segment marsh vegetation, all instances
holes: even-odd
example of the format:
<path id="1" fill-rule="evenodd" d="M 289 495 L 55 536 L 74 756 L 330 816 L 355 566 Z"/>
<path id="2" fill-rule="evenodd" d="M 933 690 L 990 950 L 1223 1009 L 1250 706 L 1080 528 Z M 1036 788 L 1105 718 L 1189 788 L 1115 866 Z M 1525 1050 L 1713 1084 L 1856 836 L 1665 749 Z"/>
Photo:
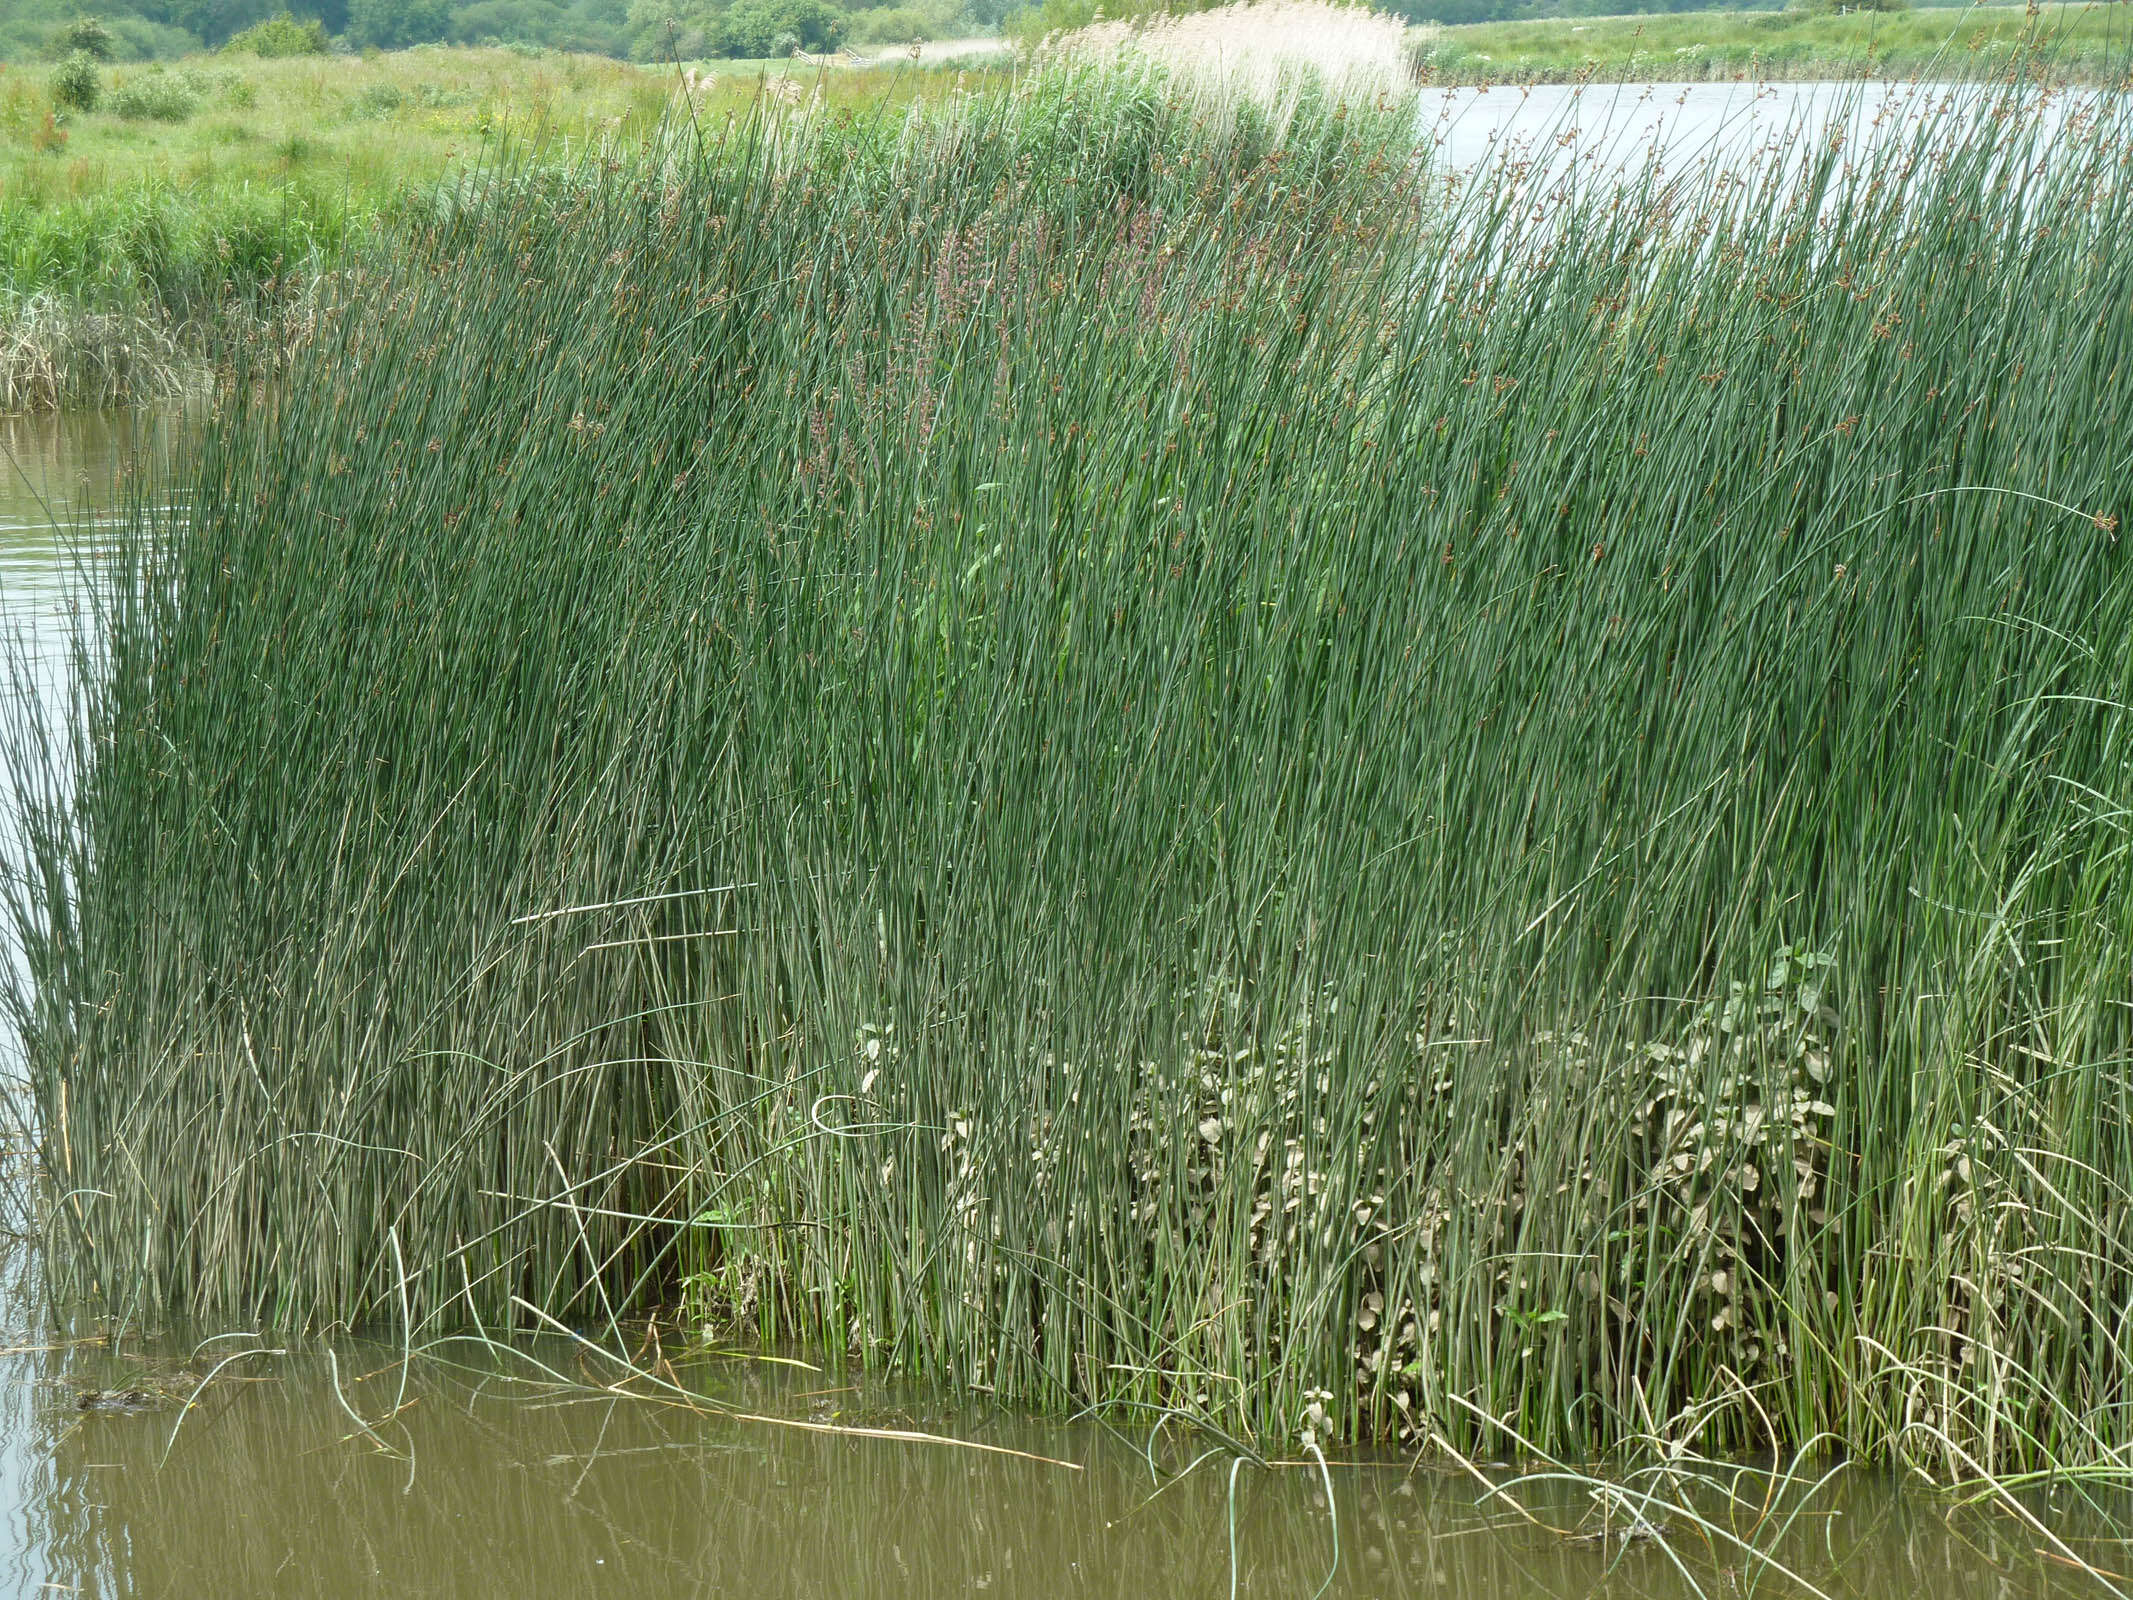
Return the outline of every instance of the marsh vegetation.
<path id="1" fill-rule="evenodd" d="M 1564 1452 L 1841 1445 L 1950 1472 L 2121 1471 L 2129 1433 L 2128 714 L 2129 113 L 2102 97 L 2050 120 L 2017 88 L 1858 149 L 1819 137 L 1664 176 L 1514 162 L 1455 186 L 1423 160 L 1408 101 L 1210 99 L 1158 74 L 1061 72 L 875 119 L 773 104 L 559 168 L 490 163 L 335 285 L 273 384 L 232 383 L 174 480 L 136 479 L 69 704 L 11 739 L 23 829 L 7 878 L 25 963 L 10 992 L 50 1196 L 52 1269 L 67 1294 L 308 1328 L 380 1320 L 410 1331 L 566 1324 L 612 1344 L 651 1309 L 1038 1406 L 1188 1417 L 1230 1435 Z"/>
<path id="2" fill-rule="evenodd" d="M 450 204 L 450 178 L 507 145 L 567 166 L 590 149 L 641 142 L 675 109 L 678 75 L 594 57 L 438 48 L 347 58 L 221 54 L 182 61 L 89 65 L 90 103 L 67 102 L 61 68 L 0 71 L 0 412 L 157 401 L 203 385 L 239 342 L 272 352 L 300 336 L 320 284 L 361 245 L 382 243 L 403 220 Z M 820 70 L 787 63 L 728 64 L 690 97 L 691 114 L 718 123 L 762 94 L 811 96 L 830 109 L 891 106 L 953 84 L 953 71 L 901 60 L 875 69 Z"/>

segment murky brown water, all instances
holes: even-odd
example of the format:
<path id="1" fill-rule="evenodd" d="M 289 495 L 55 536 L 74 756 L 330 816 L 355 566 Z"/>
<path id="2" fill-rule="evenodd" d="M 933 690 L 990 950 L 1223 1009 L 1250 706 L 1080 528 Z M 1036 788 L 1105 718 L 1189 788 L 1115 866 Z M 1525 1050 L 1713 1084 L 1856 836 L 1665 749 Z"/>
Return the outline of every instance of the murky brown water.
<path id="1" fill-rule="evenodd" d="M 675 1369 L 700 1404 L 625 1397 L 597 1389 L 604 1374 L 561 1339 L 524 1347 L 584 1386 L 528 1381 L 529 1371 L 475 1346 L 407 1362 L 394 1344 L 352 1340 L 280 1354 L 244 1329 L 142 1335 L 52 1312 L 38 1294 L 34 1241 L 0 1241 L 0 1596 L 167 1597 L 658 1597 L 1117 1597 L 1469 1597 L 1473 1600 L 1770 1595 L 2010 1600 L 2111 1592 L 2071 1563 L 2133 1573 L 2133 1502 L 2088 1506 L 2067 1489 L 2025 1503 L 2065 1544 L 2061 1551 L 2004 1507 L 1970 1506 L 1863 1471 L 1764 1507 L 1765 1481 L 1742 1478 L 1740 1500 L 1692 1496 L 1709 1529 L 1676 1512 L 1663 1539 L 1612 1545 L 1569 1541 L 1484 1495 L 1471 1477 L 1391 1458 L 1331 1465 L 1331 1505 L 1316 1466 L 1242 1467 L 1220 1443 L 1176 1426 L 1037 1422 L 950 1397 L 785 1365 L 698 1354 Z M 48 689 L 63 671 L 70 599 L 96 543 L 57 539 L 45 507 L 94 502 L 139 440 L 164 449 L 169 425 L 76 418 L 1 422 L 0 625 L 21 631 Z M 1516 1498 L 1535 1519 L 1563 1530 L 1589 1525 L 1594 1501 L 1582 1483 L 1524 1481 Z M 993 1450 L 736 1420 L 736 1410 L 814 1426 L 930 1432 Z M 1742 1545 L 1759 1548 L 1795 1576 L 1761 1565 Z M 82 1396 L 117 1397 L 115 1409 L 83 1409 Z"/>
<path id="2" fill-rule="evenodd" d="M 338 1350 L 349 1399 L 373 1421 L 380 1443 L 355 1429 L 318 1355 L 241 1360 L 189 1412 L 81 1413 L 75 1388 L 140 1382 L 144 1366 L 89 1347 L 8 1354 L 0 1413 L 0 1484 L 13 1556 L 0 1585 L 9 1594 L 520 1597 L 541 1595 L 896 1597 L 974 1593 L 1032 1597 L 1408 1596 L 1515 1597 L 1801 1594 L 1801 1587 L 1690 1530 L 1624 1550 L 1568 1542 L 1482 1504 L 1470 1480 L 1392 1463 L 1332 1468 L 1341 1557 L 1333 1573 L 1335 1527 L 1314 1470 L 1241 1470 L 1232 1520 L 1230 1458 L 1221 1454 L 1181 1480 L 1155 1478 L 1137 1440 L 1091 1425 L 1044 1425 L 788 1371 L 715 1361 L 684 1369 L 713 1401 L 806 1419 L 931 1430 L 1075 1461 L 1082 1471 L 946 1446 L 799 1432 L 648 1402 L 501 1385 L 493 1373 L 419 1361 L 405 1376 L 389 1348 L 343 1343 Z M 1771 1553 L 1827 1595 L 1978 1600 L 2099 1592 L 2094 1582 L 2037 1556 L 2038 1541 L 2009 1516 L 1971 1511 L 1945 1523 L 1941 1503 L 1863 1474 L 1813 1502 Z M 1538 1516 L 1570 1525 L 1585 1508 L 1580 1491 L 1536 1485 L 1522 1495 Z M 1189 1463 L 1192 1440 L 1169 1440 L 1155 1458 L 1171 1474 Z M 2116 1545 L 2075 1545 L 2099 1566 L 2126 1565 Z"/>
<path id="3" fill-rule="evenodd" d="M 1395 1462 L 1332 1467 L 1340 1553 L 1316 1469 L 1241 1469 L 1231 1510 L 1231 1458 L 1225 1451 L 1178 1480 L 1201 1443 L 1174 1435 L 1156 1443 L 1154 1477 L 1140 1438 L 1090 1424 L 1048 1425 L 835 1378 L 732 1359 L 683 1366 L 707 1410 L 506 1382 L 486 1354 L 462 1367 L 420 1359 L 403 1374 L 397 1350 L 347 1340 L 336 1347 L 345 1393 L 378 1435 L 366 1438 L 342 1407 L 322 1355 L 255 1356 L 233 1363 L 189 1412 L 170 1402 L 132 1413 L 82 1413 L 78 1390 L 146 1384 L 186 1391 L 173 1345 L 153 1361 L 60 1342 L 47 1328 L 6 1355 L 0 1413 L 0 1483 L 13 1559 L 0 1573 L 0 1592 L 108 1596 L 549 1596 L 913 1597 L 970 1593 L 1032 1597 L 1400 1596 L 1519 1597 L 1799 1595 L 1804 1589 L 1676 1521 L 1669 1543 L 1617 1548 L 1567 1542 L 1480 1500 L 1472 1480 Z M 1979 1600 L 2100 1592 L 2096 1583 L 2036 1555 L 2037 1539 L 2006 1514 L 1965 1512 L 1861 1474 L 1809 1502 L 1787 1535 L 1772 1542 L 1745 1508 L 1729 1520 L 1826 1595 Z M 1081 1470 L 943 1445 L 802 1432 L 713 1415 L 718 1405 L 826 1423 L 924 1430 L 1073 1461 Z M 1529 1485 L 1520 1496 L 1540 1518 L 1570 1526 L 1587 1510 L 1586 1494 L 1566 1485 Z M 182 1364 L 195 1374 L 245 1342 L 226 1339 Z M 2074 1545 L 2098 1566 L 2125 1565 L 2117 1545 Z M 2054 1523 L 2064 1536 L 2100 1529 L 2061 1506 Z"/>

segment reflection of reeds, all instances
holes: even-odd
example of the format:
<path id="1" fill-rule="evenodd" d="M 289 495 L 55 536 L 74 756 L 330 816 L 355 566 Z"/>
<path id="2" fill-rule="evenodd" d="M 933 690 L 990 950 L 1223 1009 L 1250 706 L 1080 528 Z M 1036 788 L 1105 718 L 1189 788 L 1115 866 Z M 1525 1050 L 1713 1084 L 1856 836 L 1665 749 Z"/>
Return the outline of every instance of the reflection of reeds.
<path id="1" fill-rule="evenodd" d="M 2129 351 L 2123 106 L 2043 125 L 2021 98 L 1665 180 L 1516 165 L 1428 210 L 1407 105 L 1292 95 L 1278 111 L 1109 76 L 1043 77 L 891 124 L 785 115 L 558 177 L 493 173 L 318 316 L 290 371 L 207 424 L 185 496 L 144 493 L 76 714 L 14 752 L 31 828 L 13 880 L 31 972 L 18 994 L 68 1282 L 124 1299 L 286 1319 L 514 1320 L 519 1300 L 599 1331 L 664 1298 L 1026 1401 L 1190 1410 L 1235 1432 L 1477 1441 L 1497 1424 L 1560 1453 L 1646 1436 L 1703 1451 L 1816 1437 L 1950 1467 L 2110 1461 L 2128 1442 L 2128 1212 L 2124 711 L 2133 597 L 2121 550 Z"/>

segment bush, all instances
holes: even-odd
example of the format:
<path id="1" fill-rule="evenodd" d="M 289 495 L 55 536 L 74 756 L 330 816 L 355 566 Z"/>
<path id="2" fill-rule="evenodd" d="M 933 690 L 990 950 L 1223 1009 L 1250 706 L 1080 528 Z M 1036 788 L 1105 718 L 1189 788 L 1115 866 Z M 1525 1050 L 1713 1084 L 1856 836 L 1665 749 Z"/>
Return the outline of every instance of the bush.
<path id="1" fill-rule="evenodd" d="M 265 60 L 327 53 L 328 37 L 323 23 L 316 19 L 298 20 L 289 12 L 285 11 L 235 34 L 223 48 L 226 52 L 251 54 Z"/>
<path id="2" fill-rule="evenodd" d="M 790 35 L 794 47 L 817 53 L 836 49 L 844 42 L 847 19 L 821 0 L 738 0 L 719 21 L 718 34 L 721 54 L 734 58 L 759 58 L 777 55 L 781 35 Z"/>
<path id="3" fill-rule="evenodd" d="M 396 114 L 404 106 L 406 97 L 396 84 L 381 82 L 368 85 L 355 96 L 349 105 L 349 116 L 365 120 L 385 120 Z"/>
<path id="4" fill-rule="evenodd" d="M 200 97 L 191 84 L 178 77 L 159 71 L 152 71 L 116 87 L 109 99 L 109 110 L 120 118 L 174 123 L 185 121 L 199 108 Z"/>
<path id="5" fill-rule="evenodd" d="M 55 107 L 65 110 L 93 111 L 101 100 L 102 86 L 95 58 L 85 51 L 75 51 L 64 59 L 53 72 L 50 84 L 50 92 Z"/>
<path id="6" fill-rule="evenodd" d="M 112 58 L 114 41 L 111 33 L 99 18 L 91 16 L 77 18 L 63 25 L 54 35 L 54 54 L 63 57 L 78 53 L 86 55 L 99 62 L 107 62 Z"/>

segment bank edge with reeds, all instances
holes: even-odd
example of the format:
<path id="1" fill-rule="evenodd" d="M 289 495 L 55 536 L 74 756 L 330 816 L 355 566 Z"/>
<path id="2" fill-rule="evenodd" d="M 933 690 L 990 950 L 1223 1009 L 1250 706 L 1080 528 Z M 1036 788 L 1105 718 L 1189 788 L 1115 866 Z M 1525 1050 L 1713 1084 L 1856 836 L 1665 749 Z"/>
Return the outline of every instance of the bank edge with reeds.
<path id="1" fill-rule="evenodd" d="M 275 386 L 232 391 L 177 484 L 140 488 L 72 710 L 13 740 L 28 825 L 10 880 L 27 963 L 15 990 L 61 1284 L 123 1314 L 500 1329 L 554 1317 L 604 1340 L 660 1305 L 1044 1406 L 1183 1411 L 1245 1431 L 1596 1450 L 1655 1435 L 1706 1450 L 1815 1440 L 1967 1470 L 2119 1462 L 2132 1439 L 2127 879 L 2129 299 L 2128 113 L 2007 93 L 1851 148 L 1806 138 L 1722 173 L 1509 167 L 1462 191 L 1418 158 L 1410 107 L 1295 94 L 1277 112 L 1129 74 L 1047 77 L 882 124 L 759 114 L 556 175 L 505 170 L 357 282 Z"/>

